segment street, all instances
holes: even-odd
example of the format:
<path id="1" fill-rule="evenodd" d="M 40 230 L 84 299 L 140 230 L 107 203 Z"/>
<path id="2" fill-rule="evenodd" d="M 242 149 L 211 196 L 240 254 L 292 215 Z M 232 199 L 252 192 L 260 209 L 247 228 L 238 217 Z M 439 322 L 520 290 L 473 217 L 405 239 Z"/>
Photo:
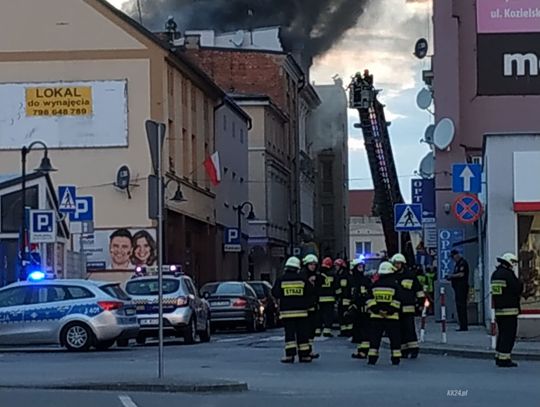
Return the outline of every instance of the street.
<path id="1" fill-rule="evenodd" d="M 370 368 L 364 362 L 351 359 L 352 345 L 342 338 L 322 339 L 315 344 L 322 357 L 310 365 L 283 365 L 278 362 L 282 352 L 282 332 L 277 329 L 260 334 L 226 333 L 215 335 L 211 343 L 187 346 L 175 341 L 168 343 L 165 349 L 166 364 L 165 371 L 167 381 L 209 382 L 217 380 L 240 381 L 248 384 L 249 390 L 244 392 L 206 393 L 161 393 L 76 391 L 4 388 L 0 393 L 0 406 L 30 406 L 51 407 L 76 405 L 80 407 L 93 406 L 157 407 L 180 403 L 189 403 L 194 406 L 264 406 L 287 405 L 327 406 L 331 403 L 342 405 L 352 405 L 361 401 L 363 405 L 438 406 L 507 406 L 516 401 L 515 395 L 519 393 L 519 404 L 524 407 L 537 406 L 540 393 L 538 382 L 539 362 L 521 362 L 518 369 L 496 369 L 491 361 L 424 355 L 417 360 L 404 360 L 399 367 L 390 366 L 388 350 L 384 349 L 378 365 Z M 76 354 L 53 350 L 49 351 L 32 350 L 25 352 L 11 351 L 0 354 L 1 386 L 22 385 L 36 387 L 58 384 L 73 384 L 115 382 L 152 381 L 156 373 L 157 347 L 152 343 L 142 347 Z"/>

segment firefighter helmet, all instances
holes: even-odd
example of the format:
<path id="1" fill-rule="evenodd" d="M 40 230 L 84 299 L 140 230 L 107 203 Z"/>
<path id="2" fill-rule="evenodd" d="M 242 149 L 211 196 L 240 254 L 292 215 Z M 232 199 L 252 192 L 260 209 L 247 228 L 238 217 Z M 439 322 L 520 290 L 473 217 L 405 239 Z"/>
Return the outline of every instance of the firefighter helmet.
<path id="1" fill-rule="evenodd" d="M 333 264 L 333 262 L 331 258 L 329 257 L 327 257 L 323 259 L 322 263 L 322 267 L 329 268 L 331 268 Z"/>
<path id="2" fill-rule="evenodd" d="M 340 267 L 340 268 L 345 266 L 346 264 L 344 260 L 340 258 L 339 258 L 334 261 L 334 266 L 336 266 Z"/>
<path id="3" fill-rule="evenodd" d="M 361 259 L 355 259 L 351 261 L 351 269 L 355 269 L 358 265 L 363 265 L 365 264 L 363 260 Z"/>
<path id="4" fill-rule="evenodd" d="M 391 263 L 395 264 L 397 263 L 401 263 L 406 264 L 406 260 L 403 254 L 399 253 L 397 253 L 390 259 Z"/>
<path id="5" fill-rule="evenodd" d="M 518 258 L 512 253 L 506 253 L 496 259 L 500 262 L 504 262 L 512 266 L 518 263 Z"/>
<path id="6" fill-rule="evenodd" d="M 313 254 L 307 254 L 303 259 L 303 263 L 304 265 L 313 264 L 313 263 L 318 264 L 318 257 Z"/>
<path id="7" fill-rule="evenodd" d="M 395 269 L 395 268 L 392 263 L 388 262 L 382 262 L 379 267 L 378 272 L 378 274 L 382 275 L 386 275 L 394 273 Z"/>
<path id="8" fill-rule="evenodd" d="M 296 257 L 290 257 L 286 262 L 285 267 L 290 268 L 300 269 L 301 268 L 301 264 L 299 259 Z"/>

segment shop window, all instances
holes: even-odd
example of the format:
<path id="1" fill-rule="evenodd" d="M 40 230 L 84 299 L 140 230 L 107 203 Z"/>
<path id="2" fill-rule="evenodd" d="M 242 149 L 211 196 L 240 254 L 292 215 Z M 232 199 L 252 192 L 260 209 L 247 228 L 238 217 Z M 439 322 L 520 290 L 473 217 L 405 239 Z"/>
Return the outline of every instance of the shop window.
<path id="1" fill-rule="evenodd" d="M 519 258 L 519 274 L 524 286 L 521 302 L 522 308 L 525 312 L 540 311 L 540 276 L 539 272 L 540 266 L 540 213 L 533 215 L 518 215 L 518 236 Z"/>

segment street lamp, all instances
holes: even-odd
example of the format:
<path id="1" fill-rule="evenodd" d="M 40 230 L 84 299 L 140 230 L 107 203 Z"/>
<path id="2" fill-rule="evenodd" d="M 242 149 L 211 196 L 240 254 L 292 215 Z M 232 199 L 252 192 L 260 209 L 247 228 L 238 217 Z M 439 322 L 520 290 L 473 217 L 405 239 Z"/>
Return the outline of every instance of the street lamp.
<path id="1" fill-rule="evenodd" d="M 45 174 L 56 171 L 53 167 L 48 156 L 48 147 L 43 141 L 33 141 L 30 145 L 21 147 L 21 161 L 22 173 L 21 184 L 22 204 L 21 227 L 21 243 L 20 252 L 21 264 L 19 276 L 19 281 L 22 277 L 26 278 L 26 262 L 27 264 L 26 253 L 27 244 L 26 240 L 27 236 L 26 211 L 26 170 L 27 156 L 35 146 L 39 146 L 43 148 L 44 152 L 40 165 L 35 171 L 41 173 L 45 173 Z"/>
<path id="2" fill-rule="evenodd" d="M 243 211 L 245 207 L 249 207 L 249 212 L 246 220 L 254 220 L 255 218 L 254 208 L 252 202 L 247 201 L 237 206 L 233 206 L 233 209 L 237 211 L 238 231 L 241 243 L 242 239 L 242 216 L 244 213 Z M 238 253 L 238 281 L 242 281 L 242 268 L 243 252 L 242 247 Z"/>

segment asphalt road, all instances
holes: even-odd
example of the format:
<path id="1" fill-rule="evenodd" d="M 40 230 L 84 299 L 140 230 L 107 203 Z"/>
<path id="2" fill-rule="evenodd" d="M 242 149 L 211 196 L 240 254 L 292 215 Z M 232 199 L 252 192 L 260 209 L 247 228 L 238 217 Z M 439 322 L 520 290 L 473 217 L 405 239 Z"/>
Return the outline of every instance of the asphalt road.
<path id="1" fill-rule="evenodd" d="M 344 339 L 330 339 L 316 343 L 322 358 L 309 365 L 283 365 L 278 362 L 282 352 L 282 338 L 280 330 L 259 334 L 232 333 L 215 336 L 211 343 L 187 346 L 177 342 L 168 343 L 165 350 L 167 379 L 208 383 L 214 380 L 238 380 L 248 383 L 250 390 L 242 393 L 176 394 L 127 392 L 71 391 L 28 389 L 0 389 L 0 406 L 79 407 L 159 407 L 188 402 L 190 406 L 232 406 L 236 407 L 295 406 L 326 407 L 334 403 L 341 405 L 406 406 L 507 406 L 519 403 L 520 407 L 540 407 L 540 363 L 522 362 L 517 369 L 496 369 L 491 361 L 422 355 L 417 361 L 405 360 L 399 368 L 389 365 L 389 352 L 384 350 L 379 364 L 373 368 L 350 358 L 353 347 Z M 61 351 L 4 352 L 0 354 L 0 384 L 33 386 L 63 383 L 83 383 L 103 381 L 152 380 L 155 376 L 157 347 L 152 344 L 143 347 L 82 354 L 73 354 Z"/>

